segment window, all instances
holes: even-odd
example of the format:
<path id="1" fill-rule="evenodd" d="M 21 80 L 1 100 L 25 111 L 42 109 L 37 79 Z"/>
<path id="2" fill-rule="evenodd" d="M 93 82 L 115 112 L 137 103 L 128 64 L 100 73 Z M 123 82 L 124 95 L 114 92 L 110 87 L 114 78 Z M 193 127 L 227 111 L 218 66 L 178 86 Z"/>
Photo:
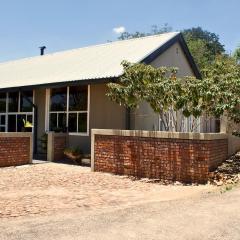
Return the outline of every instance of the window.
<path id="1" fill-rule="evenodd" d="M 71 133 L 88 133 L 88 109 L 89 93 L 88 88 L 90 88 L 86 85 L 84 86 L 74 86 L 63 88 L 51 89 L 50 94 L 50 100 L 49 123 L 49 131 L 63 132 L 67 131 Z"/>
<path id="2" fill-rule="evenodd" d="M 0 132 L 6 132 L 4 131 L 13 132 L 20 132 L 25 131 L 32 132 L 33 128 L 32 123 L 33 125 L 33 108 L 31 102 L 32 100 L 33 102 L 33 91 L 25 91 L 23 92 L 19 92 L 1 93 L 0 96 Z M 25 123 L 29 123 L 28 124 L 29 127 L 26 127 Z"/>
<path id="3" fill-rule="evenodd" d="M 69 87 L 69 111 L 87 111 L 88 95 L 87 86 L 79 86 L 75 87 Z"/>
<path id="4" fill-rule="evenodd" d="M 18 112 L 18 106 L 19 96 L 19 92 L 11 92 L 10 94 L 9 92 L 8 101 L 8 111 L 11 112 Z"/>
<path id="5" fill-rule="evenodd" d="M 66 111 L 67 101 L 67 88 L 59 88 L 57 89 L 52 89 L 51 92 L 51 105 L 50 110 L 53 111 Z"/>
<path id="6" fill-rule="evenodd" d="M 6 111 L 6 93 L 0 93 L 0 113 L 5 113 Z"/>
<path id="7" fill-rule="evenodd" d="M 8 118 L 8 132 L 16 132 L 17 128 L 16 127 L 16 115 L 9 115 Z"/>
<path id="8" fill-rule="evenodd" d="M 4 114 L 0 114 L 0 132 L 5 132 L 6 126 L 6 115 Z"/>
<path id="9" fill-rule="evenodd" d="M 63 132 L 67 131 L 66 130 L 66 113 L 56 112 L 58 113 L 50 113 L 50 131 Z"/>
<path id="10" fill-rule="evenodd" d="M 20 112 L 32 112 L 33 108 L 32 104 L 30 103 L 33 102 L 33 92 L 31 91 L 26 91 L 22 93 L 20 93 Z"/>
<path id="11" fill-rule="evenodd" d="M 51 89 L 50 103 L 50 117 L 49 115 L 50 121 L 50 131 L 54 131 L 59 132 L 63 131 L 64 133 L 66 130 L 66 121 L 67 101 L 67 87 L 63 88 Z"/>

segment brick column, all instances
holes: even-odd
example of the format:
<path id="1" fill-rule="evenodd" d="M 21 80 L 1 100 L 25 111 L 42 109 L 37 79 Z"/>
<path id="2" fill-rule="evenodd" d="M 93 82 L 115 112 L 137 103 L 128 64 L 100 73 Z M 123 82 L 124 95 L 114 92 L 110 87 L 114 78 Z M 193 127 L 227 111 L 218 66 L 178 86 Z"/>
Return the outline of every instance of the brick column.
<path id="1" fill-rule="evenodd" d="M 50 161 L 56 161 L 64 159 L 64 150 L 68 145 L 68 134 L 66 133 L 59 133 L 49 132 L 48 135 L 48 139 L 47 156 L 47 160 Z"/>
<path id="2" fill-rule="evenodd" d="M 32 163 L 33 152 L 32 151 L 32 133 L 24 133 L 20 132 L 22 133 L 0 133 L 0 167 L 15 166 Z"/>

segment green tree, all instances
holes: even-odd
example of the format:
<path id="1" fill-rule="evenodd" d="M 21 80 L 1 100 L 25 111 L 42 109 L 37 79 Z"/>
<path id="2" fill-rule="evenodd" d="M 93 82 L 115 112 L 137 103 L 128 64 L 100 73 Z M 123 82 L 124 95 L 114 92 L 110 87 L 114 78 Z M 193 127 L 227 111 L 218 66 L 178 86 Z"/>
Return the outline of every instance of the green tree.
<path id="1" fill-rule="evenodd" d="M 166 22 L 164 25 L 159 27 L 158 25 L 152 25 L 151 30 L 150 32 L 141 32 L 137 31 L 132 33 L 126 32 L 121 33 L 121 34 L 118 38 L 119 40 L 123 40 L 136 38 L 148 36 L 170 32 L 172 31 L 172 27 L 170 27 Z"/>
<path id="2" fill-rule="evenodd" d="M 192 28 L 183 30 L 182 33 L 188 45 L 189 49 L 201 71 L 212 63 L 218 55 L 221 55 L 225 53 L 224 45 L 220 43 L 219 38 L 219 36 L 214 33 L 204 30 L 200 27 L 195 27 L 197 28 Z"/>
<path id="3" fill-rule="evenodd" d="M 210 66 L 204 70 L 203 75 L 203 85 L 205 86 L 204 90 L 205 92 L 203 100 L 205 104 L 204 109 L 208 114 L 214 116 L 219 117 L 224 114 L 228 117 L 229 120 L 239 124 L 240 120 L 240 97 L 239 99 L 240 91 L 240 65 L 238 65 L 235 59 L 228 56 L 218 56 L 214 62 Z"/>
<path id="4" fill-rule="evenodd" d="M 113 101 L 119 104 L 132 109 L 136 109 L 142 101 L 148 102 L 155 113 L 159 114 L 162 122 L 166 130 L 181 131 L 182 125 L 182 119 L 177 118 L 176 113 L 177 111 L 181 111 L 183 116 L 188 117 L 192 115 L 196 118 L 200 117 L 201 113 L 201 109 L 199 106 L 199 86 L 201 85 L 201 81 L 192 77 L 180 78 L 176 78 L 177 69 L 164 67 L 156 68 L 142 63 L 134 64 L 125 61 L 122 64 L 124 69 L 124 73 L 118 83 L 109 83 L 108 86 L 109 90 L 107 96 Z M 171 116 L 172 120 L 173 125 L 170 125 L 170 121 L 169 116 Z"/>
<path id="5" fill-rule="evenodd" d="M 224 45 L 220 43 L 219 38 L 219 37 L 217 34 L 204 30 L 200 27 L 195 27 L 197 28 L 192 27 L 194 28 L 186 29 L 181 31 L 183 34 L 187 42 L 190 40 L 196 40 L 200 39 L 204 41 L 205 41 L 208 51 L 212 53 L 211 54 L 215 56 L 221 54 L 225 52 Z"/>
<path id="6" fill-rule="evenodd" d="M 240 62 L 240 45 L 234 52 L 233 56 L 239 64 Z"/>
<path id="7" fill-rule="evenodd" d="M 204 30 L 200 27 L 195 27 L 197 28 L 192 28 L 181 31 L 184 37 L 192 55 L 196 62 L 201 72 L 205 68 L 209 66 L 214 61 L 217 56 L 225 53 L 224 45 L 220 43 L 219 37 L 217 34 Z M 141 32 L 137 31 L 133 33 L 125 32 L 120 35 L 118 39 L 121 40 L 136 38 L 153 35 L 164 33 L 172 31 L 172 27 L 167 24 L 163 25 L 165 26 L 160 27 L 154 24 L 150 32 Z"/>
<path id="8" fill-rule="evenodd" d="M 181 116 L 188 117 L 192 116 L 196 119 L 203 115 L 220 118 L 223 114 L 227 115 L 228 119 L 236 123 L 240 123 L 240 67 L 233 58 L 223 56 L 219 56 L 210 67 L 203 72 L 204 78 L 200 80 L 193 77 L 176 78 L 177 69 L 164 67 L 156 68 L 141 63 L 133 64 L 127 62 L 123 62 L 124 72 L 118 83 L 109 83 L 108 86 L 109 89 L 107 94 L 110 99 L 118 104 L 123 105 L 132 109 L 136 109 L 143 100 L 149 103 L 155 113 L 159 114 L 160 118 L 164 125 L 166 130 L 181 131 L 182 124 L 182 120 L 176 117 L 180 112 Z M 173 126 L 170 126 L 169 117 L 169 113 L 173 121 Z"/>

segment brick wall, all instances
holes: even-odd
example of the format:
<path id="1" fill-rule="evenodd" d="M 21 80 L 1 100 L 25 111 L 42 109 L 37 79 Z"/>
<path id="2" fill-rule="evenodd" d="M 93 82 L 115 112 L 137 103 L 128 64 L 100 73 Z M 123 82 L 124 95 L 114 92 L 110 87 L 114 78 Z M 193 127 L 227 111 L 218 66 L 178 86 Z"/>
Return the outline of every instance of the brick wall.
<path id="1" fill-rule="evenodd" d="M 65 158 L 64 154 L 64 150 L 68 145 L 68 134 L 66 133 L 58 133 L 50 132 L 48 133 L 47 150 L 47 160 L 50 161 L 57 161 L 62 160 Z"/>
<path id="2" fill-rule="evenodd" d="M 94 156 L 94 170 L 124 175 L 130 175 L 138 177 L 156 178 L 158 179 L 174 181 L 189 182 L 205 183 L 208 178 L 209 171 L 217 167 L 227 156 L 227 139 L 217 139 L 209 140 L 191 139 L 169 138 L 144 137 L 132 136 L 106 135 L 96 134 L 94 137 L 94 148 L 93 152 Z"/>
<path id="3" fill-rule="evenodd" d="M 209 170 L 211 171 L 216 169 L 223 161 L 224 160 L 226 160 L 228 156 L 228 141 L 227 139 L 223 139 L 221 140 L 216 140 L 208 141 L 207 145 L 208 151 L 209 165 Z"/>
<path id="4" fill-rule="evenodd" d="M 31 158 L 31 138 L 29 137 L 4 137 L 0 136 L 0 167 L 14 166 L 26 164 L 30 163 L 32 159 Z"/>
<path id="5" fill-rule="evenodd" d="M 67 142 L 67 138 L 66 134 L 65 136 L 56 136 L 58 135 L 54 136 L 53 144 L 54 150 L 54 161 L 64 160 L 63 159 L 65 158 L 64 154 L 64 150 L 66 147 Z"/>

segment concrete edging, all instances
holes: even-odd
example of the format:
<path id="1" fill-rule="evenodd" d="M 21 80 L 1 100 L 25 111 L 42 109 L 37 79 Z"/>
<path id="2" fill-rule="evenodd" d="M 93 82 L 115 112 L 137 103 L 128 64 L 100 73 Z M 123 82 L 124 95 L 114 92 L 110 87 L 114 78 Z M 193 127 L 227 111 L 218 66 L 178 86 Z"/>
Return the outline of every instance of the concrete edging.
<path id="1" fill-rule="evenodd" d="M 224 133 L 202 133 L 182 132 L 176 132 L 156 131 L 152 131 L 132 130 L 122 130 L 102 129 L 92 129 L 92 134 L 99 135 L 107 135 L 128 136 L 146 137 L 157 138 L 169 138 L 184 139 L 205 140 L 228 139 L 228 135 Z"/>

